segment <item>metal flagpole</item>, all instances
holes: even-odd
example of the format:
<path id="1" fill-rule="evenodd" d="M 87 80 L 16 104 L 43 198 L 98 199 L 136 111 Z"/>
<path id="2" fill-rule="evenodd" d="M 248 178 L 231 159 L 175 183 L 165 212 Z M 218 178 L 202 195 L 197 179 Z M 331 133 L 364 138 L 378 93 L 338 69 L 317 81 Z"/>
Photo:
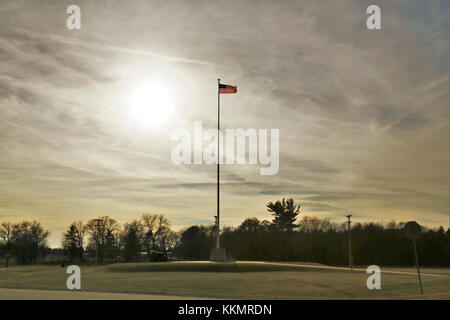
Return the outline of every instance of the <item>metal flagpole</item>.
<path id="1" fill-rule="evenodd" d="M 217 217 L 216 222 L 217 220 L 216 233 L 216 248 L 220 248 L 220 239 L 219 235 L 220 223 L 220 192 L 219 194 L 220 186 L 220 164 L 219 162 L 220 158 L 219 153 L 220 155 L 220 79 L 218 79 L 218 124 L 217 149 Z"/>

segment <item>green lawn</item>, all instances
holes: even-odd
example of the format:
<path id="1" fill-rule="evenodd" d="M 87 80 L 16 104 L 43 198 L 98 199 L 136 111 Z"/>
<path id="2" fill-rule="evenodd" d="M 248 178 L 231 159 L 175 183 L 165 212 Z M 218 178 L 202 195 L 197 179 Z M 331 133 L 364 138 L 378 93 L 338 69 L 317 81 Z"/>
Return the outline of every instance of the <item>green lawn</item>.
<path id="1" fill-rule="evenodd" d="M 312 265 L 305 267 L 250 262 L 229 264 L 194 262 L 170 262 L 166 263 L 138 263 L 105 265 L 97 267 L 91 266 L 81 266 L 82 291 L 89 291 L 140 293 L 197 297 L 248 299 L 412 299 L 450 299 L 450 269 L 423 269 L 423 273 L 439 273 L 441 276 L 424 275 L 422 279 L 425 295 L 418 294 L 417 274 L 390 274 L 381 272 L 381 290 L 368 290 L 366 286 L 367 273 L 359 271 L 317 269 Z M 14 266 L 7 269 L 0 267 L 0 288 L 17 288 L 67 290 L 65 269 L 59 266 Z M 415 271 L 410 268 L 385 268 L 394 271 Z"/>

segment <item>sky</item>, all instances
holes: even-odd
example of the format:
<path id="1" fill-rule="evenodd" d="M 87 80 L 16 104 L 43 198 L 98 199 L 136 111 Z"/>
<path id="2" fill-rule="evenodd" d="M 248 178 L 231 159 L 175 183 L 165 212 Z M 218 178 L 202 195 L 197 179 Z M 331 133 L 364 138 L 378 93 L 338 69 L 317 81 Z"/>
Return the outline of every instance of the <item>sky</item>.
<path id="1" fill-rule="evenodd" d="M 302 205 L 301 215 L 318 216 L 340 224 L 350 212 L 354 222 L 416 221 L 429 227 L 448 226 L 450 182 L 448 44 L 448 1 L 397 0 L 393 1 L 304 1 L 296 0 L 160 1 L 2 0 L 0 7 L 0 221 L 38 220 L 51 232 L 50 245 L 56 246 L 70 222 L 109 215 L 122 224 L 146 213 L 165 214 L 175 230 L 194 224 L 212 225 L 216 211 L 216 167 L 212 165 L 176 165 L 171 161 L 172 133 L 179 128 L 192 129 L 194 121 L 202 121 L 205 129 L 217 126 L 217 78 L 238 88 L 238 94 L 221 96 L 221 128 L 279 129 L 279 172 L 275 175 L 260 175 L 260 165 L 223 165 L 221 180 L 221 224 L 235 227 L 248 217 L 271 218 L 264 205 L 268 202 L 290 196 Z M 151 125 L 133 114 L 133 95 L 150 81 L 170 91 L 174 111 L 166 120 Z M 372 3 L 381 7 L 381 30 L 368 30 L 366 9 Z M 81 8 L 81 30 L 68 30 L 66 8 L 74 3 Z M 150 108 L 165 108 L 149 100 Z"/>

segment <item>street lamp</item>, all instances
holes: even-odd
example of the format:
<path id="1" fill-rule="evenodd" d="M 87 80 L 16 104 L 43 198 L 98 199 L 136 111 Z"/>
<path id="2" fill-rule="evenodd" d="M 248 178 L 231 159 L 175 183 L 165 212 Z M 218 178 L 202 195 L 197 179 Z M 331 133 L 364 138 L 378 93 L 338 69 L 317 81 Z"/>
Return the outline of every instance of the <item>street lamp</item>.
<path id="1" fill-rule="evenodd" d="M 353 216 L 349 214 L 349 215 L 345 216 L 348 218 L 348 241 L 349 259 L 349 264 L 350 270 L 353 270 L 352 261 L 351 243 L 351 222 L 350 218 Z"/>

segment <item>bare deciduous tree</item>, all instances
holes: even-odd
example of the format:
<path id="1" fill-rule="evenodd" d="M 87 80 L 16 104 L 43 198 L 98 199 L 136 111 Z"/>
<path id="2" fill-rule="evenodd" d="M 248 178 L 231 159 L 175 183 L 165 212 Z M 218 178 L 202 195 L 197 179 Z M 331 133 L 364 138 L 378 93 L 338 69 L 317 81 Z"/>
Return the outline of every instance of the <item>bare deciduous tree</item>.
<path id="1" fill-rule="evenodd" d="M 12 234 L 13 224 L 9 222 L 5 222 L 0 225 L 0 242 L 4 248 L 5 250 L 5 266 L 8 267 L 9 265 L 9 261 L 11 246 L 11 238 Z"/>

